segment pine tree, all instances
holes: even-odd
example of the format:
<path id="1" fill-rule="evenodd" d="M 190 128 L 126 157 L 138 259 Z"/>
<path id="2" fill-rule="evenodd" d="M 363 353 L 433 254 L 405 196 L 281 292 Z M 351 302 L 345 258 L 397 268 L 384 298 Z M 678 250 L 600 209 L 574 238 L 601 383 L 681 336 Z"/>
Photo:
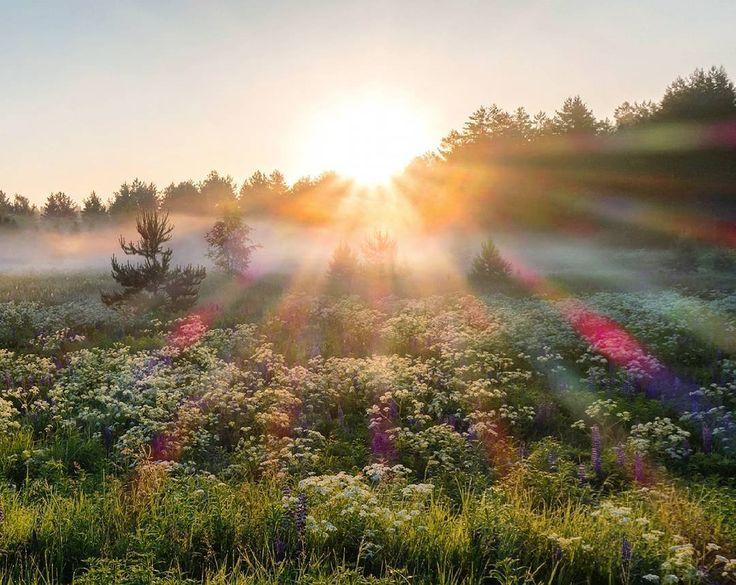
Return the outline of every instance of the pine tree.
<path id="1" fill-rule="evenodd" d="M 551 123 L 552 132 L 559 135 L 570 134 L 595 133 L 602 127 L 601 122 L 597 121 L 592 112 L 579 96 L 575 96 L 566 99 L 563 104 L 560 110 L 557 111 Z"/>
<path id="2" fill-rule="evenodd" d="M 73 219 L 77 217 L 78 208 L 72 199 L 66 194 L 62 192 L 57 192 L 49 195 L 43 208 L 43 216 L 47 219 Z"/>
<path id="3" fill-rule="evenodd" d="M 83 202 L 82 212 L 81 213 L 83 218 L 88 221 L 94 221 L 103 217 L 108 213 L 105 206 L 94 190 Z"/>
<path id="4" fill-rule="evenodd" d="M 509 263 L 503 258 L 492 240 L 488 239 L 482 246 L 480 253 L 474 258 L 469 276 L 470 281 L 477 286 L 485 287 L 502 284 L 508 281 L 511 270 Z"/>
<path id="5" fill-rule="evenodd" d="M 163 247 L 171 238 L 173 227 L 170 223 L 167 214 L 160 214 L 156 209 L 140 211 L 135 222 L 140 239 L 136 242 L 128 242 L 121 236 L 120 245 L 125 255 L 143 257 L 143 263 L 134 265 L 129 261 L 123 264 L 113 255 L 111 262 L 113 279 L 122 287 L 121 291 L 101 294 L 103 302 L 109 306 L 116 306 L 137 300 L 143 308 L 162 308 L 174 311 L 184 311 L 196 302 L 199 286 L 206 275 L 205 268 L 191 266 L 171 268 L 172 249 Z"/>

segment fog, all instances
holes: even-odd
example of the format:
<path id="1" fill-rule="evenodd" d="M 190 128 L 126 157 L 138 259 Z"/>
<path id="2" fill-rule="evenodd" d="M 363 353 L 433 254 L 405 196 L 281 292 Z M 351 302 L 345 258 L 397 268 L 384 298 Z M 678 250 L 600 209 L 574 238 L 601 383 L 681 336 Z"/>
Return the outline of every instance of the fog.
<path id="1" fill-rule="evenodd" d="M 645 255 L 635 250 L 623 250 L 597 243 L 589 237 L 521 232 L 497 231 L 492 236 L 500 250 L 515 265 L 542 275 L 585 278 L 615 289 L 634 290 L 651 285 L 652 270 L 662 259 L 650 249 Z M 136 235 L 133 224 L 125 226 L 117 225 L 69 232 L 42 229 L 7 232 L 0 235 L 0 273 L 10 274 L 95 271 L 108 271 L 112 254 L 121 255 L 119 236 L 132 237 Z M 334 226 L 308 226 L 280 221 L 257 220 L 252 222 L 254 241 L 262 246 L 254 255 L 251 270 L 254 277 L 273 272 L 324 271 L 337 244 L 345 241 L 358 253 L 365 237 L 373 228 L 338 228 Z M 403 266 L 422 272 L 446 272 L 464 274 L 488 233 L 457 229 L 431 233 L 406 228 L 389 232 L 398 241 L 399 261 Z M 211 225 L 212 218 L 172 217 L 175 228 L 170 244 L 174 252 L 173 263 L 178 264 L 201 264 L 211 267 L 206 251 L 204 235 Z"/>

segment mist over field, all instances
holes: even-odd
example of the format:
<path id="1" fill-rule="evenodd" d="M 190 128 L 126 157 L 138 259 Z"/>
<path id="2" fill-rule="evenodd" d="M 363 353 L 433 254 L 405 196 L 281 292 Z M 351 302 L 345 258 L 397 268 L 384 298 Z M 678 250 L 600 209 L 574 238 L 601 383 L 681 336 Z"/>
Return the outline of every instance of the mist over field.
<path id="1" fill-rule="evenodd" d="M 618 245 L 590 241 L 586 236 L 498 230 L 494 236 L 495 242 L 506 255 L 523 261 L 524 266 L 540 274 L 583 277 L 604 287 L 609 286 L 622 291 L 657 287 L 656 267 L 667 253 L 634 248 L 623 251 Z M 75 272 L 109 272 L 111 255 L 122 257 L 118 240 L 121 235 L 129 239 L 135 236 L 134 226 L 130 224 L 80 229 L 72 232 L 48 230 L 0 233 L 0 272 L 15 275 Z M 334 250 L 342 243 L 347 243 L 358 251 L 375 228 L 371 226 L 353 226 L 341 233 L 332 226 L 306 226 L 287 221 L 262 219 L 251 222 L 253 240 L 261 246 L 253 258 L 251 269 L 254 276 L 272 273 L 288 274 L 301 270 L 318 274 L 326 270 Z M 418 272 L 445 271 L 466 272 L 484 236 L 482 230 L 448 228 L 439 233 L 404 231 L 394 236 L 398 243 L 398 262 Z M 210 226 L 209 218 L 199 219 L 186 215 L 173 215 L 171 219 L 176 228 L 170 244 L 177 264 L 202 264 L 212 269 L 204 236 Z"/>
<path id="2" fill-rule="evenodd" d="M 0 0 L 0 585 L 736 585 L 736 82 L 736 1 L 543 2 L 442 0 L 128 1 L 124 2 Z"/>

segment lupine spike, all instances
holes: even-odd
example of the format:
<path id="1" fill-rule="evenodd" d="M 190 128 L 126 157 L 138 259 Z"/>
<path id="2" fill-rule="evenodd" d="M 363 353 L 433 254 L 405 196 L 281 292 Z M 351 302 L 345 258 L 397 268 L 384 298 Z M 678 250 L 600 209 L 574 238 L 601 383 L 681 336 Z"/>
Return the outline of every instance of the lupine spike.
<path id="1" fill-rule="evenodd" d="M 643 483 L 644 479 L 644 463 L 643 458 L 641 453 L 637 451 L 634 458 L 634 480 L 638 483 Z"/>
<path id="2" fill-rule="evenodd" d="M 621 552 L 621 559 L 622 565 L 627 566 L 630 564 L 632 556 L 632 548 L 631 544 L 628 539 L 624 536 L 622 541 Z"/>
<path id="3" fill-rule="evenodd" d="M 616 455 L 616 461 L 619 466 L 624 467 L 626 462 L 626 455 L 624 445 L 618 444 L 615 449 Z"/>
<path id="4" fill-rule="evenodd" d="M 602 474 L 601 440 L 600 430 L 598 426 L 596 425 L 591 427 L 591 462 L 596 475 L 601 476 Z"/>

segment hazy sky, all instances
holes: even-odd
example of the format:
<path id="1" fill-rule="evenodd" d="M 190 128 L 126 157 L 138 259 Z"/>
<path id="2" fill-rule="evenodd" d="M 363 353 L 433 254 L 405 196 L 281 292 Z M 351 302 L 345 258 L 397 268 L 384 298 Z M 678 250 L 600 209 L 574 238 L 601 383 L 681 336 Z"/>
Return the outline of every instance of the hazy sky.
<path id="1" fill-rule="evenodd" d="M 609 115 L 623 99 L 658 99 L 670 80 L 699 66 L 722 65 L 736 78 L 736 1 L 640 0 L 614 2 L 580 1 L 351 1 L 347 0 L 247 1 L 0 1 L 0 189 L 10 194 L 19 192 L 36 201 L 59 189 L 79 199 L 94 189 L 106 199 L 123 180 L 138 176 L 163 186 L 173 180 L 200 179 L 212 168 L 241 179 L 256 169 L 281 169 L 291 181 L 301 173 L 321 171 L 310 167 L 304 149 L 310 141 L 308 120 L 319 119 L 337 99 L 379 93 L 417 105 L 428 128 L 428 150 L 451 128 L 458 127 L 475 107 L 494 102 L 506 108 L 524 105 L 532 111 L 555 109 L 567 95 L 580 93 L 600 117 Z"/>

